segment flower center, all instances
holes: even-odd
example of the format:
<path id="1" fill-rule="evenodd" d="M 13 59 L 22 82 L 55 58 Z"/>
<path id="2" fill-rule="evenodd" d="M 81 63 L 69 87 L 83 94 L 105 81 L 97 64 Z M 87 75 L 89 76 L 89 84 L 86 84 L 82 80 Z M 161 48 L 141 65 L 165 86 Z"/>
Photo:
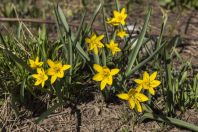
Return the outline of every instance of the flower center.
<path id="1" fill-rule="evenodd" d="M 40 74 L 39 76 L 39 80 L 44 81 L 45 79 L 44 75 L 45 76 L 44 74 Z"/>
<path id="2" fill-rule="evenodd" d="M 61 70 L 61 68 L 59 67 L 55 67 L 54 69 L 56 73 L 60 72 Z"/>
<path id="3" fill-rule="evenodd" d="M 150 81 L 148 81 L 144 83 L 146 84 L 144 85 L 150 86 Z"/>
<path id="4" fill-rule="evenodd" d="M 120 21 L 124 20 L 123 19 L 123 18 L 120 14 L 118 17 L 119 22 Z"/>
<path id="5" fill-rule="evenodd" d="M 105 78 L 109 77 L 110 73 L 108 70 L 104 70 L 104 74 L 103 72 L 104 78 Z"/>

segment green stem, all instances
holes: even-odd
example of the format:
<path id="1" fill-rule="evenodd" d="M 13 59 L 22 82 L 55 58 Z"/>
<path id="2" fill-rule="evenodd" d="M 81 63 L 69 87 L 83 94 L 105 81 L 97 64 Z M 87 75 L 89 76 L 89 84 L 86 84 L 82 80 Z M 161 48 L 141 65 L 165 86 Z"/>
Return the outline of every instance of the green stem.
<path id="1" fill-rule="evenodd" d="M 93 53 L 95 54 L 93 54 L 94 58 L 94 62 L 95 64 L 99 64 L 100 66 L 99 58 L 98 54 Z"/>

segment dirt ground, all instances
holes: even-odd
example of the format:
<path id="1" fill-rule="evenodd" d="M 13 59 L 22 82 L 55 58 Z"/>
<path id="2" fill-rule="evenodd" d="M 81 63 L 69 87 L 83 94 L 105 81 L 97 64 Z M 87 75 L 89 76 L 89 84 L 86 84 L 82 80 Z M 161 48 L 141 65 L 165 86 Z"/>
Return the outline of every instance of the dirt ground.
<path id="1" fill-rule="evenodd" d="M 71 107 L 67 106 L 68 107 L 58 108 L 54 113 L 50 115 L 41 122 L 37 124 L 34 122 L 37 118 L 34 114 L 35 111 L 30 111 L 26 109 L 21 110 L 18 118 L 14 117 L 14 114 L 9 104 L 9 101 L 4 103 L 3 107 L 1 107 L 1 114 L 0 112 L 1 119 L 5 121 L 2 127 L 2 131 L 23 132 L 34 132 L 32 131 L 40 132 L 44 132 L 42 131 L 49 132 L 151 132 L 155 131 L 155 132 L 159 131 L 182 132 L 188 132 L 188 130 L 181 129 L 171 125 L 166 125 L 162 123 L 154 121 L 149 120 L 143 123 L 135 121 L 135 115 L 128 107 L 126 103 L 118 104 L 111 104 L 111 103 L 107 105 L 104 101 L 100 93 L 94 93 L 94 97 L 93 100 L 87 103 L 83 103 L 76 106 Z M 194 124 L 198 125 L 198 120 L 197 113 L 194 109 L 190 109 L 181 115 L 181 119 Z M 42 107 L 42 103 L 38 106 Z M 34 103 L 31 104 L 34 105 Z"/>

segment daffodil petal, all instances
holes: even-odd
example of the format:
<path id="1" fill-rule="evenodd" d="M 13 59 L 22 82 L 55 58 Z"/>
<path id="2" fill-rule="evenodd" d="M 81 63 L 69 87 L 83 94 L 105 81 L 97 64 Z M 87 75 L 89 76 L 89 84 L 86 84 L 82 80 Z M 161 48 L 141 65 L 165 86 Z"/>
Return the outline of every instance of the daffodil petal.
<path id="1" fill-rule="evenodd" d="M 149 81 L 149 77 L 150 78 L 148 73 L 145 71 L 143 75 L 143 80 L 148 81 Z"/>
<path id="2" fill-rule="evenodd" d="M 116 47 L 115 50 L 116 52 L 120 52 L 122 50 L 120 48 Z"/>
<path id="3" fill-rule="evenodd" d="M 47 71 L 48 76 L 49 75 L 53 75 L 56 74 L 55 70 L 53 68 L 49 68 Z"/>
<path id="4" fill-rule="evenodd" d="M 55 75 L 51 77 L 51 84 L 52 84 L 56 81 L 57 77 L 56 75 Z"/>
<path id="5" fill-rule="evenodd" d="M 39 62 L 38 66 L 39 65 L 40 68 L 43 64 L 43 62 Z"/>
<path id="6" fill-rule="evenodd" d="M 30 66 L 31 65 L 35 62 L 31 59 L 29 59 Z"/>
<path id="7" fill-rule="evenodd" d="M 93 50 L 96 55 L 98 55 L 98 48 L 96 47 L 94 47 Z"/>
<path id="8" fill-rule="evenodd" d="M 143 102 L 148 101 L 148 97 L 143 94 L 139 93 L 137 93 L 136 92 L 135 97 L 139 102 Z"/>
<path id="9" fill-rule="evenodd" d="M 93 67 L 95 71 L 99 72 L 103 72 L 103 70 L 102 66 L 98 65 L 99 64 L 94 64 Z"/>
<path id="10" fill-rule="evenodd" d="M 36 57 L 36 58 L 35 62 L 39 62 L 39 57 Z"/>
<path id="11" fill-rule="evenodd" d="M 152 73 L 150 77 L 150 81 L 156 80 L 155 79 L 157 75 L 157 72 L 153 72 L 155 73 Z"/>
<path id="12" fill-rule="evenodd" d="M 154 88 L 160 85 L 161 83 L 161 82 L 157 80 L 154 80 L 150 82 L 150 87 L 153 87 Z"/>
<path id="13" fill-rule="evenodd" d="M 67 64 L 63 65 L 62 69 L 63 71 L 68 69 L 71 68 L 71 65 L 65 65 Z"/>
<path id="14" fill-rule="evenodd" d="M 148 90 L 151 95 L 155 95 L 155 92 L 153 88 L 149 88 Z"/>
<path id="15" fill-rule="evenodd" d="M 86 38 L 85 41 L 86 43 L 90 43 L 92 41 L 88 38 Z"/>
<path id="16" fill-rule="evenodd" d="M 37 80 L 34 85 L 36 86 L 42 83 L 41 82 L 40 80 L 39 80 Z"/>
<path id="17" fill-rule="evenodd" d="M 144 82 L 142 85 L 143 88 L 145 89 L 149 89 L 151 86 Z"/>
<path id="18" fill-rule="evenodd" d="M 52 60 L 48 59 L 47 62 L 50 67 L 54 67 L 55 64 Z"/>
<path id="19" fill-rule="evenodd" d="M 95 33 L 92 33 L 91 38 L 91 40 L 95 40 L 97 37 Z"/>
<path id="20" fill-rule="evenodd" d="M 140 103 L 137 101 L 134 103 L 136 104 L 136 108 L 138 112 L 142 112 L 142 108 Z"/>
<path id="21" fill-rule="evenodd" d="M 57 77 L 59 78 L 63 78 L 64 76 L 64 71 L 60 71 L 58 72 L 57 73 Z"/>
<path id="22" fill-rule="evenodd" d="M 94 75 L 92 79 L 95 81 L 102 81 L 103 79 L 103 74 L 97 73 L 99 74 Z"/>
<path id="23" fill-rule="evenodd" d="M 107 84 L 112 85 L 113 81 L 112 75 L 111 77 L 110 75 L 107 79 Z"/>
<path id="24" fill-rule="evenodd" d="M 40 68 L 37 68 L 37 73 L 42 73 L 44 71 Z"/>
<path id="25" fill-rule="evenodd" d="M 134 100 L 130 98 L 129 101 L 129 103 L 130 109 L 134 109 L 135 105 L 135 104 Z"/>
<path id="26" fill-rule="evenodd" d="M 41 84 L 43 88 L 44 87 L 45 81 L 44 80 Z"/>
<path id="27" fill-rule="evenodd" d="M 140 92 L 142 89 L 142 85 L 138 85 L 135 90 L 138 92 Z"/>
<path id="28" fill-rule="evenodd" d="M 104 81 L 101 81 L 100 88 L 102 91 L 104 89 L 107 83 L 106 80 L 102 80 Z"/>
<path id="29" fill-rule="evenodd" d="M 113 12 L 114 16 L 115 17 L 119 16 L 120 13 L 118 11 L 114 10 Z"/>
<path id="30" fill-rule="evenodd" d="M 33 74 L 32 77 L 34 78 L 38 78 L 40 76 L 37 74 Z"/>
<path id="31" fill-rule="evenodd" d="M 136 90 L 132 88 L 128 91 L 128 95 L 130 96 L 133 96 L 136 92 Z"/>
<path id="32" fill-rule="evenodd" d="M 124 8 L 122 8 L 121 13 L 122 14 L 124 15 L 126 11 L 126 9 Z"/>
<path id="33" fill-rule="evenodd" d="M 48 80 L 48 76 L 46 75 L 44 75 L 44 81 Z"/>
<path id="34" fill-rule="evenodd" d="M 97 37 L 97 41 L 101 41 L 104 37 L 104 35 L 101 35 Z"/>
<path id="35" fill-rule="evenodd" d="M 116 68 L 115 69 L 111 69 L 111 75 L 115 75 L 118 74 L 118 73 L 120 70 Z"/>
<path id="36" fill-rule="evenodd" d="M 104 47 L 104 44 L 100 42 L 99 41 L 97 46 L 100 48 Z"/>
<path id="37" fill-rule="evenodd" d="M 124 100 L 129 100 L 129 95 L 125 93 L 120 93 L 122 94 L 117 94 L 117 97 Z"/>
<path id="38" fill-rule="evenodd" d="M 134 81 L 138 84 L 142 84 L 143 82 L 143 80 L 139 79 L 135 79 Z"/>

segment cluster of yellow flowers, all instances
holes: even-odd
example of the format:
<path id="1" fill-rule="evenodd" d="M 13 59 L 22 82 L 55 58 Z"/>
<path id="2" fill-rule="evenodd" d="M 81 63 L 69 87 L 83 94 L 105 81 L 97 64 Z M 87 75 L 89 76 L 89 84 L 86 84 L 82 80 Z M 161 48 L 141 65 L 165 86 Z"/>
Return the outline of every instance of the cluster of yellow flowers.
<path id="1" fill-rule="evenodd" d="M 93 34 L 88 38 L 85 39 L 85 41 L 88 45 L 88 50 L 92 51 L 96 54 L 98 54 L 98 51 L 99 49 L 104 47 L 104 45 L 101 41 L 104 37 L 104 35 L 99 35 L 98 37 L 95 33 L 91 33 Z M 120 11 L 122 12 L 114 11 L 114 17 L 108 20 L 107 23 L 114 26 L 125 25 L 125 19 L 127 18 L 127 14 L 125 13 L 126 9 L 124 8 Z M 118 47 L 118 43 L 115 43 L 114 40 L 110 40 L 110 43 L 105 45 L 107 46 L 106 47 L 111 50 L 112 55 L 115 55 L 116 53 L 121 51 L 122 50 Z M 123 39 L 124 37 L 128 36 L 128 35 L 125 30 L 124 30 L 121 29 L 116 32 L 116 35 Z"/>
<path id="2" fill-rule="evenodd" d="M 134 109 L 135 105 L 138 112 L 142 112 L 142 108 L 140 103 L 143 102 L 148 101 L 148 97 L 142 93 L 140 93 L 142 89 L 148 90 L 148 92 L 152 95 L 156 94 L 155 93 L 154 88 L 155 88 L 160 85 L 161 81 L 155 80 L 158 72 L 154 72 L 151 76 L 146 72 L 144 72 L 143 77 L 143 79 L 137 79 L 133 80 L 137 83 L 137 85 L 136 89 L 132 88 L 127 92 L 129 93 L 121 93 L 117 95 L 120 99 L 127 100 L 129 103 L 131 109 Z M 58 78 L 63 78 L 64 76 L 64 71 L 70 68 L 72 66 L 65 64 L 63 66 L 61 61 L 53 61 L 49 59 L 48 58 L 47 63 L 49 67 L 46 71 L 42 68 L 43 62 L 39 62 L 39 58 L 37 56 L 35 60 L 33 60 L 29 59 L 30 67 L 37 70 L 37 74 L 33 74 L 32 77 L 36 79 L 36 81 L 34 85 L 40 85 L 40 83 L 43 88 L 45 84 L 46 83 L 44 82 L 48 80 L 48 76 L 51 76 L 51 84 L 53 84 L 57 79 Z M 106 66 L 101 66 L 97 64 L 94 64 L 93 67 L 94 69 L 97 73 L 91 78 L 95 81 L 100 82 L 100 89 L 103 91 L 107 84 L 111 86 L 113 83 L 113 77 L 120 72 L 120 69 L 116 68 L 112 69 L 110 69 Z M 98 36 L 94 33 L 92 33 L 90 37 L 86 38 L 85 41 L 88 45 L 88 50 L 93 51 L 96 56 L 99 52 L 99 49 L 104 47 L 106 46 L 111 51 L 112 55 L 115 55 L 116 53 L 121 51 L 122 50 L 118 47 L 118 43 L 117 43 L 112 39 L 109 44 L 105 44 L 105 45 L 101 42 L 104 37 L 104 35 L 100 35 Z M 124 7 L 120 12 L 118 11 L 113 11 L 114 17 L 110 19 L 108 19 L 107 23 L 113 26 L 125 25 L 126 24 L 125 20 L 127 17 L 126 10 Z M 117 28 L 116 35 L 120 37 L 121 39 L 129 35 L 124 31 L 124 30 Z"/>
<path id="3" fill-rule="evenodd" d="M 35 60 L 29 59 L 29 63 L 31 68 L 37 70 L 37 74 L 33 74 L 32 77 L 36 79 L 36 81 L 34 85 L 36 85 L 36 86 L 41 84 L 41 85 L 43 88 L 45 84 L 45 80 L 46 81 L 48 80 L 48 76 L 51 76 L 51 84 L 53 84 L 56 80 L 58 78 L 63 78 L 64 76 L 64 71 L 70 68 L 72 66 L 65 64 L 63 66 L 61 61 L 53 61 L 49 59 L 47 61 L 47 65 L 48 63 L 49 67 L 46 71 L 42 68 L 41 67 L 43 64 L 43 62 L 39 62 L 39 58 L 37 56 Z"/>
<path id="4" fill-rule="evenodd" d="M 136 105 L 136 108 L 138 112 L 142 112 L 142 108 L 140 104 L 140 102 L 143 102 L 148 101 L 148 97 L 141 93 L 140 93 L 142 89 L 142 88 L 149 91 L 150 94 L 154 95 L 155 93 L 154 88 L 155 88 L 160 85 L 161 82 L 157 80 L 155 80 L 157 75 L 157 72 L 152 73 L 150 77 L 147 72 L 144 72 L 142 81 L 141 79 L 135 79 L 134 81 L 138 84 L 137 88 L 133 89 L 130 89 L 128 93 L 122 93 L 117 95 L 120 99 L 127 100 L 128 100 L 130 107 L 132 110 Z"/>
<path id="5" fill-rule="evenodd" d="M 154 88 L 155 88 L 160 85 L 161 82 L 155 79 L 157 75 L 157 72 L 154 72 L 151 76 L 146 72 L 144 72 L 143 79 L 137 79 L 133 80 L 138 84 L 137 88 L 132 88 L 127 92 L 129 93 L 122 93 L 117 95 L 120 99 L 127 100 L 128 100 L 131 109 L 133 109 L 136 105 L 136 108 L 138 112 L 142 112 L 142 108 L 140 103 L 143 102 L 148 101 L 148 97 L 144 94 L 140 93 L 142 89 L 148 90 L 151 95 L 155 94 Z M 96 72 L 98 72 L 91 78 L 95 81 L 100 82 L 100 89 L 103 90 L 107 84 L 111 86 L 113 83 L 113 76 L 119 73 L 120 70 L 116 68 L 114 69 L 110 69 L 106 66 L 101 66 L 97 64 L 94 64 L 93 67 Z M 88 50 L 92 50 L 95 54 L 98 54 L 99 49 L 104 47 L 104 45 L 101 41 L 104 37 L 104 35 L 100 35 L 98 36 L 97 37 L 95 33 L 93 33 L 90 38 L 86 38 L 86 40 L 85 40 L 88 45 Z M 126 10 L 124 7 L 120 12 L 115 10 L 113 13 L 114 17 L 110 19 L 108 19 L 107 23 L 113 26 L 125 25 L 126 24 L 125 20 L 127 17 Z M 116 53 L 121 51 L 122 50 L 118 47 L 118 43 L 115 43 L 114 40 L 110 40 L 110 43 L 106 45 L 107 48 L 111 50 L 112 55 L 115 55 Z M 128 35 L 125 31 L 120 29 L 116 33 L 116 35 L 122 38 L 126 37 Z"/>
<path id="6" fill-rule="evenodd" d="M 127 100 L 128 100 L 131 109 L 133 109 L 136 105 L 136 108 L 138 112 L 142 112 L 142 108 L 140 102 L 143 102 L 148 101 L 148 97 L 141 93 L 140 93 L 142 89 L 148 90 L 150 94 L 154 95 L 155 93 L 154 88 L 155 88 L 160 85 L 161 82 L 157 80 L 155 80 L 156 76 L 157 76 L 157 72 L 155 72 L 149 76 L 150 75 L 146 72 L 144 72 L 143 79 L 137 79 L 133 80 L 139 85 L 135 89 L 131 88 L 128 93 L 122 93 L 117 95 L 120 99 Z M 98 73 L 94 75 L 92 79 L 96 81 L 101 82 L 100 85 L 100 89 L 103 90 L 107 84 L 110 85 L 114 84 L 113 83 L 113 76 L 117 74 L 120 70 L 116 68 L 114 69 L 110 69 L 106 66 L 103 66 L 103 67 L 97 64 L 94 64 L 93 67 Z"/>

